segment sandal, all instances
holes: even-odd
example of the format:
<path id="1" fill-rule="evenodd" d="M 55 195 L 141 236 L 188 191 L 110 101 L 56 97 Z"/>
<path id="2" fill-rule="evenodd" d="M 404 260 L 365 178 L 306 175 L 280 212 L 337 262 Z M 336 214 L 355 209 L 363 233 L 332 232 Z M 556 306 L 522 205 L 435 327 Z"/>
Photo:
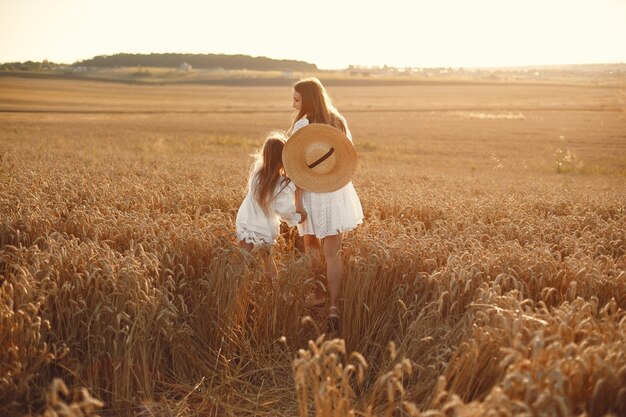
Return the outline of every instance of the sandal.
<path id="1" fill-rule="evenodd" d="M 305 303 L 307 307 L 312 308 L 321 308 L 326 304 L 326 300 L 327 299 L 323 298 L 316 299 L 312 293 L 311 295 L 306 298 Z"/>

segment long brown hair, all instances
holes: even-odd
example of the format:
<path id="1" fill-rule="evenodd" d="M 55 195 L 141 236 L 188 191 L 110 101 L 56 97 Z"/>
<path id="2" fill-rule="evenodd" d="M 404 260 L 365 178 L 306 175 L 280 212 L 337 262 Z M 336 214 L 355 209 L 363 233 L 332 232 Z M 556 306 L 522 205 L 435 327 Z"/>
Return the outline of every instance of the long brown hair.
<path id="1" fill-rule="evenodd" d="M 254 191 L 253 196 L 266 215 L 270 215 L 270 209 L 272 202 L 275 197 L 275 190 L 278 183 L 284 186 L 290 181 L 284 175 L 282 159 L 282 153 L 286 139 L 285 133 L 280 131 L 274 131 L 267 136 L 261 151 L 256 154 L 257 161 L 254 168 L 253 189 Z"/>
<path id="2" fill-rule="evenodd" d="M 313 77 L 309 77 L 301 80 L 294 84 L 293 89 L 301 95 L 301 108 L 293 121 L 290 131 L 292 131 L 295 122 L 306 116 L 310 123 L 322 123 L 331 125 L 346 133 L 347 124 L 344 117 L 338 111 L 333 104 L 331 99 L 325 88 L 317 78 Z"/>

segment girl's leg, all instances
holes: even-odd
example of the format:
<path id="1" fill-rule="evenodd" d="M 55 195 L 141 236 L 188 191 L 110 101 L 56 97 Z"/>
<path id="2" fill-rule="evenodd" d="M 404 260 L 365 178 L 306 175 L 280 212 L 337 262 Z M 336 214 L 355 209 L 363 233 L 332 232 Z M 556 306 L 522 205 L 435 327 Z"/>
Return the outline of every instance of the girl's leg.
<path id="1" fill-rule="evenodd" d="M 256 253 L 260 254 L 265 267 L 265 274 L 268 284 L 272 285 L 273 280 L 277 275 L 277 271 L 272 254 L 272 245 L 263 245 L 257 249 Z M 255 247 L 254 243 L 248 243 L 243 240 L 238 242 L 238 246 L 248 252 L 252 253 Z"/>
<path id="2" fill-rule="evenodd" d="M 265 273 L 268 284 L 272 286 L 277 277 L 277 271 L 275 263 L 272 254 L 272 246 L 268 246 L 263 248 L 263 254 L 262 252 L 263 260 L 265 267 Z"/>
<path id="3" fill-rule="evenodd" d="M 241 240 L 238 242 L 238 246 L 243 249 L 244 249 L 249 252 L 252 252 L 254 245 L 255 244 L 251 243 L 245 242 L 245 240 Z"/>
<path id="4" fill-rule="evenodd" d="M 342 284 L 342 260 L 339 252 L 340 252 L 342 244 L 342 235 L 340 232 L 339 234 L 325 237 L 323 246 L 324 248 L 324 254 L 327 266 L 327 274 L 329 298 L 330 306 L 338 307 L 339 298 Z"/>

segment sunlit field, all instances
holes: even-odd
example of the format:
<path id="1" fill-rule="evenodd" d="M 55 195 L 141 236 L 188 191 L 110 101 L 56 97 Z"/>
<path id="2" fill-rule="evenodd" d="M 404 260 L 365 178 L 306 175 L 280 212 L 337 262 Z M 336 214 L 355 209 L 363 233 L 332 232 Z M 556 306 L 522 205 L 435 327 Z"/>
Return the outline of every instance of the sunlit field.
<path id="1" fill-rule="evenodd" d="M 340 332 L 330 332 L 325 321 L 327 308 L 311 305 L 310 298 L 324 289 L 325 278 L 314 273 L 302 252 L 302 239 L 285 226 L 273 253 L 280 272 L 274 286 L 266 280 L 262 258 L 239 251 L 234 238 L 234 217 L 243 198 L 252 155 L 270 129 L 288 129 L 292 115 L 290 87 L 236 87 L 189 85 L 132 85 L 100 82 L 0 77 L 0 415 L 89 415 L 95 412 L 107 416 L 514 416 L 626 415 L 626 92 L 612 86 L 443 83 L 400 86 L 329 86 L 329 91 L 352 130 L 360 162 L 354 182 L 365 212 L 365 223 L 343 238 L 344 279 Z"/>

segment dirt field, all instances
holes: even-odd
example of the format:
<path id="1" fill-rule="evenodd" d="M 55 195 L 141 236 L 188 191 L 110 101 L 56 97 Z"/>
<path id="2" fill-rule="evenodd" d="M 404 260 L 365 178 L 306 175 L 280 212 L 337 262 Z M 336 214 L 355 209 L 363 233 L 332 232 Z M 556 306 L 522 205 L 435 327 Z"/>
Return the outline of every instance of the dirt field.
<path id="1" fill-rule="evenodd" d="M 325 310 L 309 307 L 305 298 L 313 291 L 312 273 L 301 254 L 302 240 L 286 228 L 274 252 L 280 270 L 278 287 L 268 289 L 259 260 L 241 253 L 234 243 L 234 216 L 244 196 L 250 157 L 271 129 L 288 129 L 292 115 L 289 87 L 151 86 L 96 82 L 0 77 L 0 344 L 0 413 L 13 416 L 58 409 L 62 401 L 88 407 L 83 395 L 45 401 L 45 393 L 63 391 L 53 378 L 62 378 L 72 390 L 84 387 L 105 403 L 103 414 L 114 415 L 328 415 L 416 415 L 426 411 L 479 416 L 498 409 L 501 414 L 594 415 L 626 414 L 626 91 L 616 87 L 510 84 L 446 84 L 409 86 L 331 87 L 329 91 L 350 125 L 360 160 L 354 183 L 363 204 L 366 222 L 344 240 L 344 279 L 341 332 L 310 343 L 325 331 Z"/>

